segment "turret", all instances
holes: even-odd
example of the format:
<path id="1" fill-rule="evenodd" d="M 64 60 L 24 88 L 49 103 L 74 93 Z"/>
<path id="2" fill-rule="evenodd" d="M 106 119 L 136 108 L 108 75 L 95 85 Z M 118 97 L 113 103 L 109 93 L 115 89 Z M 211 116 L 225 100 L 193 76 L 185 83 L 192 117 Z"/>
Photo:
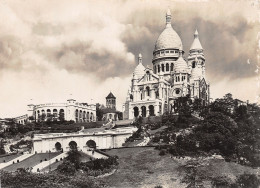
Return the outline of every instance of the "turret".
<path id="1" fill-rule="evenodd" d="M 188 61 L 188 65 L 191 70 L 191 80 L 197 80 L 203 77 L 205 78 L 205 59 L 202 46 L 199 40 L 199 34 L 197 30 L 196 30 L 194 34 L 194 40 L 192 44 L 189 52 Z"/>

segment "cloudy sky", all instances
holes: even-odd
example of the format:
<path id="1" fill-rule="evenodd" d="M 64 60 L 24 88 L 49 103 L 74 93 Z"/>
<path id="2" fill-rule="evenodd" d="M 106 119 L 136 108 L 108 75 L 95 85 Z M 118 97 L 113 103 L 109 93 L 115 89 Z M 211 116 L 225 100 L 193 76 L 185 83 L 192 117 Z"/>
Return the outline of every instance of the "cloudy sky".
<path id="1" fill-rule="evenodd" d="M 35 104 L 53 102 L 63 102 L 72 97 L 80 102 L 93 102 L 105 103 L 105 98 L 111 90 L 117 98 L 118 109 L 121 109 L 129 87 L 132 73 L 137 64 L 136 57 L 140 51 L 143 56 L 144 65 L 151 65 L 152 53 L 156 40 L 165 26 L 165 12 L 169 6 L 172 13 L 172 25 L 183 41 L 186 58 L 193 39 L 193 33 L 197 27 L 199 33 L 199 37 L 205 52 L 207 77 L 211 84 L 211 94 L 213 98 L 222 97 L 225 93 L 232 92 L 234 97 L 255 102 L 259 92 L 257 85 L 257 73 L 255 73 L 257 62 L 257 35 L 259 30 L 258 13 L 257 8 L 249 1 L 220 1 L 215 0 L 203 2 L 191 1 L 136 0 L 112 1 L 77 0 L 73 1 L 69 0 L 19 0 L 0 0 L 0 118 L 7 117 L 12 117 L 25 114 L 27 104 L 31 103 Z"/>

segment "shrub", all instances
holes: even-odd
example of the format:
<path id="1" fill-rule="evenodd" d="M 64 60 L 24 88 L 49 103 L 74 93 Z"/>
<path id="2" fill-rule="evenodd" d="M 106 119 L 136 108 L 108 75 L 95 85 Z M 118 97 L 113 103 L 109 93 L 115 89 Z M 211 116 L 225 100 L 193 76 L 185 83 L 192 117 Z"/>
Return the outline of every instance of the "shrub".
<path id="1" fill-rule="evenodd" d="M 162 156 L 166 154 L 166 150 L 162 149 L 164 150 L 160 150 L 159 155 Z"/>
<path id="2" fill-rule="evenodd" d="M 237 185 L 238 186 L 242 188 L 259 188 L 260 184 L 260 181 L 255 174 L 249 174 L 245 173 L 241 175 L 240 175 L 236 183 Z"/>

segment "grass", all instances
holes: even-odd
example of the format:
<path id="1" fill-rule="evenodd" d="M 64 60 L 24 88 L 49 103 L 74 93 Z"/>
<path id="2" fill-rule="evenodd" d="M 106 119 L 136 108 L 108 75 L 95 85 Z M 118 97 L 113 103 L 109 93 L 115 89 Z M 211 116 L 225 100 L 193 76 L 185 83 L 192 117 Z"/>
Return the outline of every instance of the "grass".
<path id="1" fill-rule="evenodd" d="M 119 156 L 119 165 L 117 171 L 112 175 L 102 178 L 102 179 L 108 187 L 119 188 L 123 187 L 126 188 L 130 187 L 139 188 L 152 188 L 159 185 L 165 188 L 169 187 L 180 188 L 187 187 L 190 182 L 185 180 L 187 176 L 196 176 L 190 179 L 196 179 L 196 185 L 202 185 L 205 187 L 212 187 L 211 182 L 212 178 L 221 177 L 221 176 L 228 177 L 235 180 L 235 177 L 247 172 L 256 174 L 260 173 L 260 169 L 255 169 L 237 164 L 232 162 L 226 162 L 220 159 L 205 158 L 189 158 L 179 159 L 173 158 L 168 154 L 161 156 L 159 155 L 159 151 L 154 149 L 153 147 L 139 147 L 135 148 L 128 148 L 114 149 L 106 151 L 109 155 L 115 155 Z M 190 174 L 191 165 L 196 168 L 196 174 Z"/>
<path id="2" fill-rule="evenodd" d="M 0 163 L 2 163 L 10 161 L 22 155 L 23 154 L 14 154 L 12 155 L 0 156 Z"/>
<path id="3" fill-rule="evenodd" d="M 123 188 L 132 187 L 154 187 L 158 185 L 162 185 L 164 187 L 168 187 L 168 185 L 172 185 L 172 187 L 185 187 L 185 185 L 180 183 L 180 178 L 179 174 L 176 169 L 180 166 L 179 162 L 174 161 L 168 156 L 159 156 L 159 151 L 154 149 L 153 147 L 139 147 L 135 148 L 114 149 L 106 152 L 110 155 L 115 155 L 119 156 L 119 166 L 117 171 L 113 175 L 103 178 L 104 182 L 110 187 L 125 187 Z"/>
<path id="4" fill-rule="evenodd" d="M 54 152 L 56 153 L 42 153 L 36 154 L 18 163 L 13 164 L 4 168 L 3 170 L 6 171 L 13 172 L 17 170 L 19 168 L 26 168 L 24 169 L 32 167 L 40 163 L 41 159 L 43 162 L 45 159 L 48 160 L 60 154 L 59 152 Z"/>

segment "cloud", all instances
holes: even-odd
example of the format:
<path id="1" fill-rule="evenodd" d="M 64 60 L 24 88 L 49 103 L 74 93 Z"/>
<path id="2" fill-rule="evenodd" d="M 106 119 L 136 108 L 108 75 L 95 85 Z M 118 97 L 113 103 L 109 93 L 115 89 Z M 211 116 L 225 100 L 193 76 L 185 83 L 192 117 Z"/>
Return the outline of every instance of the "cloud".
<path id="1" fill-rule="evenodd" d="M 26 106 L 32 98 L 35 104 L 53 101 L 64 102 L 70 95 L 82 102 L 90 102 L 91 98 L 96 102 L 104 103 L 106 95 L 111 91 L 116 95 L 119 110 L 124 101 L 130 84 L 131 75 L 137 63 L 136 58 L 138 53 L 142 52 L 144 64 L 152 66 L 152 54 L 156 40 L 165 26 L 165 10 L 170 7 L 172 14 L 172 25 L 181 38 L 183 43 L 186 57 L 193 40 L 193 34 L 196 28 L 199 30 L 200 38 L 205 53 L 207 77 L 211 81 L 212 91 L 218 94 L 213 97 L 222 97 L 222 92 L 217 92 L 221 87 L 226 92 L 229 84 L 230 83 L 237 87 L 245 87 L 247 82 L 251 81 L 255 75 L 256 55 L 258 24 L 255 20 L 258 16 L 257 11 L 246 2 L 224 1 L 212 1 L 197 3 L 182 1 L 140 1 L 136 0 L 122 1 L 91 1 L 79 0 L 73 2 L 69 0 L 60 1 L 56 0 L 49 2 L 42 0 L 37 1 L 29 0 L 19 1 L 12 0 L 0 2 L 0 88 L 1 92 L 0 103 L 0 117 L 19 115 L 25 113 Z M 240 96 L 244 99 L 254 99 L 256 91 L 252 86 L 251 93 L 241 95 L 233 88 L 234 96 Z M 251 64 L 245 63 L 250 59 Z"/>

